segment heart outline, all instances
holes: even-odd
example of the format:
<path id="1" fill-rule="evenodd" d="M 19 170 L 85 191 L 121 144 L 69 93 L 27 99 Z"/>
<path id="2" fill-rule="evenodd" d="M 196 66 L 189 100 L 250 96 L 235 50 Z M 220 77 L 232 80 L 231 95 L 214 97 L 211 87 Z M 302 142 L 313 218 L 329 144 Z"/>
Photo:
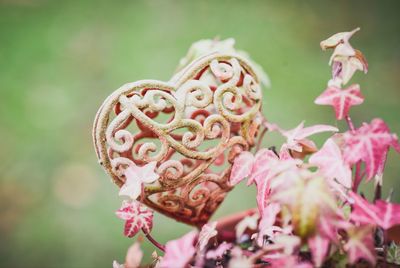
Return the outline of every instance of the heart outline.
<path id="1" fill-rule="evenodd" d="M 132 116 L 147 128 L 155 132 L 161 140 L 162 144 L 166 144 L 174 150 L 193 159 L 204 161 L 206 164 L 191 171 L 176 184 L 168 184 L 168 179 L 163 179 L 167 182 L 160 187 L 146 186 L 140 197 L 140 201 L 160 212 L 179 221 L 198 226 L 206 223 L 232 187 L 228 182 L 232 162 L 235 156 L 242 150 L 247 150 L 253 145 L 260 122 L 260 113 L 262 97 L 259 79 L 248 61 L 237 55 L 227 55 L 212 53 L 194 61 L 167 82 L 155 80 L 142 80 L 124 85 L 111 94 L 103 103 L 96 115 L 93 131 L 93 136 L 96 152 L 100 163 L 118 186 L 123 186 L 123 177 L 116 167 L 120 168 L 110 156 L 109 149 L 111 143 L 115 154 L 115 149 L 120 150 L 129 138 L 125 132 L 118 139 L 123 141 L 122 146 L 112 141 L 118 132 L 109 131 L 107 137 L 107 131 L 113 123 L 117 129 L 124 124 L 125 116 Z M 207 104 L 204 100 L 212 92 L 212 103 L 217 112 L 207 117 L 204 121 L 202 127 L 208 126 L 210 132 L 215 121 L 223 125 L 228 131 L 229 136 L 225 136 L 225 141 L 213 148 L 204 152 L 192 151 L 189 147 L 195 148 L 198 143 L 193 142 L 193 135 L 188 135 L 185 142 L 180 143 L 175 141 L 169 131 L 185 126 L 186 120 L 183 115 L 185 108 L 193 105 L 201 108 L 201 101 Z M 192 212 L 198 215 L 190 217 L 184 213 L 170 207 L 156 205 L 148 197 L 157 193 L 179 189 L 179 187 L 184 188 L 177 196 L 188 196 L 183 205 L 182 200 L 178 200 L 180 207 L 191 206 L 190 210 L 202 206 L 201 210 Z M 213 92 L 199 82 L 195 78 L 202 75 L 205 70 L 210 70 L 216 61 L 224 67 L 229 69 L 229 63 L 232 68 L 232 77 L 227 83 L 223 83 Z M 140 106 L 152 107 L 152 109 L 162 111 L 166 109 L 160 101 L 158 102 L 153 99 L 154 95 L 159 95 L 175 104 L 175 112 L 173 120 L 165 124 L 157 124 L 140 110 Z M 192 190 L 197 186 L 208 182 L 214 182 L 220 189 L 208 197 L 207 204 L 189 198 Z M 249 97 L 255 102 L 244 114 L 232 114 L 225 104 L 243 104 L 242 97 L 236 88 L 239 83 L 247 83 L 244 91 L 247 99 Z M 229 148 L 228 161 L 231 165 L 221 172 L 217 180 L 213 173 L 208 174 L 204 173 L 207 168 L 216 161 L 217 157 Z M 229 124 L 241 123 L 239 136 L 231 137 L 230 125 L 226 127 L 226 120 Z M 118 104 L 123 108 L 109 124 L 110 115 Z M 162 170 L 165 163 L 159 162 L 158 171 L 165 175 L 166 169 Z M 196 87 L 196 82 L 204 98 L 199 100 L 199 93 L 192 89 Z M 157 201 L 164 202 L 173 202 L 167 198 L 160 196 Z M 231 93 L 231 101 L 223 101 L 226 93 Z M 241 150 L 233 150 L 235 145 L 241 145 Z M 204 189 L 200 189 L 198 195 L 206 194 Z M 146 159 L 146 163 L 155 159 Z M 130 164 L 128 160 L 123 160 L 126 164 Z M 239 77 L 237 72 L 240 67 Z M 205 139 L 200 137 L 200 142 Z M 142 97 L 142 91 L 146 91 Z M 200 124 L 194 124 L 198 128 Z M 198 138 L 197 133 L 194 140 Z M 208 118 L 211 122 L 207 123 Z"/>

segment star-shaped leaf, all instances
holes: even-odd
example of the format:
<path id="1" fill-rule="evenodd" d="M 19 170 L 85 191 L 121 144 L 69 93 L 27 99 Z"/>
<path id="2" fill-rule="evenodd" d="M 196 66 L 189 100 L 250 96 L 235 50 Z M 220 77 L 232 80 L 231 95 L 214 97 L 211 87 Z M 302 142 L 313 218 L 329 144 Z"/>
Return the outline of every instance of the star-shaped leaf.
<path id="1" fill-rule="evenodd" d="M 291 130 L 279 130 L 282 135 L 286 137 L 286 143 L 282 147 L 293 151 L 302 152 L 303 148 L 302 144 L 309 144 L 307 137 L 316 134 L 324 132 L 337 132 L 338 130 L 337 128 L 332 126 L 326 125 L 316 125 L 308 127 L 304 127 L 304 120 L 295 128 Z"/>
<path id="2" fill-rule="evenodd" d="M 349 165 L 345 163 L 343 158 L 342 153 L 338 145 L 332 139 L 328 139 L 320 150 L 316 153 L 311 156 L 309 160 L 309 163 L 317 165 L 319 167 L 319 171 L 326 177 L 331 185 L 336 183 L 335 178 L 339 183 L 339 184 L 349 189 L 352 185 L 352 174 Z"/>
<path id="3" fill-rule="evenodd" d="M 187 267 L 187 265 L 192 258 L 196 250 L 194 244 L 195 240 L 197 236 L 197 232 L 193 231 L 183 236 L 179 239 L 170 241 L 166 243 L 165 254 L 162 259 L 160 265 L 161 268 L 168 268 L 172 267 L 181 268 Z"/>
<path id="4" fill-rule="evenodd" d="M 353 205 L 353 210 L 350 217 L 354 222 L 361 224 L 375 224 L 386 230 L 400 223 L 400 204 L 395 204 L 387 202 L 382 200 L 377 200 L 374 205 L 370 203 L 366 200 L 357 194 L 352 191 L 348 196 L 352 199 Z"/>
<path id="5" fill-rule="evenodd" d="M 247 151 L 243 151 L 235 158 L 230 177 L 230 183 L 231 185 L 235 185 L 237 184 L 245 178 L 249 176 L 252 170 L 254 161 L 254 157 L 253 154 Z"/>
<path id="6" fill-rule="evenodd" d="M 369 225 L 362 226 L 355 226 L 348 229 L 347 232 L 349 239 L 343 247 L 347 253 L 350 264 L 354 264 L 361 259 L 363 259 L 369 262 L 373 265 L 375 264 L 376 260 L 374 245 L 373 234 L 373 227 Z"/>
<path id="7" fill-rule="evenodd" d="M 365 123 L 359 128 L 354 131 L 349 131 L 344 134 L 345 147 L 343 151 L 345 162 L 351 165 L 356 163 L 359 161 L 363 161 L 365 165 L 367 180 L 370 180 L 373 176 L 383 174 L 383 169 L 386 158 L 386 156 L 390 146 L 394 147 L 396 151 L 400 152 L 400 145 L 398 142 L 397 136 L 391 133 L 385 122 L 381 119 L 373 119 L 370 124 Z"/>
<path id="8" fill-rule="evenodd" d="M 128 167 L 124 172 L 126 179 L 124 184 L 121 188 L 119 192 L 119 196 L 128 196 L 132 199 L 136 199 L 140 194 L 142 189 L 142 185 L 145 184 L 152 183 L 158 179 L 159 175 L 155 171 L 157 162 L 153 161 L 141 167 L 134 165 Z"/>
<path id="9" fill-rule="evenodd" d="M 125 221 L 124 235 L 128 237 L 132 237 L 136 235 L 141 229 L 145 230 L 146 232 L 150 232 L 152 228 L 153 224 L 153 212 L 139 202 L 134 200 L 130 202 L 125 200 L 124 200 L 120 209 L 115 212 L 117 216 Z"/>
<path id="10" fill-rule="evenodd" d="M 328 239 L 321 236 L 317 234 L 312 237 L 308 239 L 308 245 L 309 245 L 312 256 L 313 262 L 316 267 L 321 267 L 325 259 L 328 254 L 329 244 L 330 244 Z"/>
<path id="11" fill-rule="evenodd" d="M 341 89 L 337 87 L 333 86 L 328 87 L 320 96 L 316 98 L 315 103 L 321 105 L 330 105 L 335 109 L 336 119 L 341 120 L 348 115 L 350 108 L 355 105 L 359 105 L 363 103 L 364 99 L 360 91 L 359 85 L 355 84 L 356 85 L 352 85 L 346 89 Z"/>

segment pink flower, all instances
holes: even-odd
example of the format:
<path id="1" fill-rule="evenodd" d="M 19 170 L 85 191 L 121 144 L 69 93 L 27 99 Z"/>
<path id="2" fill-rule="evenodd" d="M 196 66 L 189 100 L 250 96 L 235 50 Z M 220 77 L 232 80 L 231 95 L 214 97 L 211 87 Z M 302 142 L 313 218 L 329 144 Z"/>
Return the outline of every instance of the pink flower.
<path id="1" fill-rule="evenodd" d="M 184 268 L 190 261 L 193 257 L 196 250 L 194 245 L 194 241 L 197 236 L 197 232 L 193 231 L 188 233 L 182 237 L 178 239 L 167 242 L 165 250 L 165 254 L 160 263 L 160 268 L 169 268 L 173 267 L 180 268 Z"/>
<path id="2" fill-rule="evenodd" d="M 124 172 L 126 179 L 125 183 L 121 188 L 119 192 L 119 196 L 128 196 L 132 199 L 136 199 L 140 194 L 142 189 L 142 185 L 146 183 L 152 183 L 158 179 L 159 175 L 155 173 L 156 163 L 158 162 L 153 161 L 141 167 L 134 165 L 129 166 Z"/>
<path id="3" fill-rule="evenodd" d="M 124 200 L 120 209 L 115 212 L 117 216 L 125 221 L 124 235 L 128 237 L 133 237 L 138 233 L 140 229 L 144 229 L 145 232 L 150 232 L 152 228 L 153 224 L 153 212 L 143 205 L 137 201 L 133 201 L 129 202 Z"/>
<path id="4" fill-rule="evenodd" d="M 389 128 L 382 119 L 373 119 L 370 124 L 365 123 L 353 132 L 349 131 L 344 134 L 345 147 L 344 152 L 344 156 L 345 162 L 351 165 L 356 163 L 359 161 L 364 161 L 367 179 L 370 180 L 373 176 L 382 174 L 383 172 L 384 164 L 386 160 L 386 156 L 390 146 L 394 147 L 395 150 L 400 153 L 400 145 L 397 137 L 395 134 L 391 134 Z"/>
<path id="5" fill-rule="evenodd" d="M 363 96 L 361 95 L 359 85 L 356 84 L 351 86 L 346 89 L 341 89 L 337 87 L 333 86 L 328 87 L 320 96 L 316 98 L 315 103 L 321 105 L 329 105 L 333 107 L 336 115 L 336 119 L 341 120 L 347 116 L 351 107 L 351 106 L 358 105 L 362 104 L 364 100 Z"/>

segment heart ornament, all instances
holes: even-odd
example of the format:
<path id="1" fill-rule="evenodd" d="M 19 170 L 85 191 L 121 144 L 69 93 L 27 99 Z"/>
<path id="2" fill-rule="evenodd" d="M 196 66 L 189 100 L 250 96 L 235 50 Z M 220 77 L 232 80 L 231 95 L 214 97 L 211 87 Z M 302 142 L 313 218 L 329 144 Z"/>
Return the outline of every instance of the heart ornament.
<path id="1" fill-rule="evenodd" d="M 234 159 L 242 150 L 248 150 L 254 145 L 262 119 L 260 111 L 262 100 L 262 94 L 259 79 L 249 61 L 237 55 L 213 53 L 195 60 L 178 73 L 168 82 L 153 80 L 143 80 L 126 84 L 111 94 L 104 102 L 96 115 L 93 132 L 94 144 L 99 162 L 120 188 L 125 182 L 124 170 L 130 166 L 141 166 L 156 161 L 155 171 L 159 176 L 155 182 L 143 184 L 138 200 L 157 211 L 177 220 L 195 226 L 200 226 L 207 222 L 232 187 L 229 182 L 231 167 Z"/>

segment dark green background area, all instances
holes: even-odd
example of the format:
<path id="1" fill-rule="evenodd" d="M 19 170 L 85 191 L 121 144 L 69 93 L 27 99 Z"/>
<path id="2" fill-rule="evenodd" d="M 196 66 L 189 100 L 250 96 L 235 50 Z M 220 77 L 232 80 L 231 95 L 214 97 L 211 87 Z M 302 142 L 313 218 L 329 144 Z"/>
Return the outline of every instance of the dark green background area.
<path id="1" fill-rule="evenodd" d="M 147 78 L 168 80 L 192 42 L 206 38 L 236 38 L 238 48 L 248 51 L 254 60 L 264 67 L 272 80 L 272 88 L 264 91 L 264 112 L 268 119 L 286 128 L 292 128 L 305 119 L 307 125 L 321 123 L 336 125 L 345 130 L 344 122 L 337 122 L 330 107 L 313 105 L 313 101 L 324 89 L 331 73 L 327 63 L 331 53 L 320 51 L 319 42 L 334 33 L 361 26 L 361 31 L 354 36 L 352 44 L 364 53 L 370 64 L 369 74 L 356 74 L 352 81 L 360 84 L 366 102 L 350 111 L 357 126 L 378 116 L 386 120 L 393 132 L 400 133 L 400 23 L 398 18 L 399 2 L 395 1 L 172 1 L 104 1 L 0 0 L 0 239 L 0 267 L 110 267 L 113 259 L 122 262 L 127 248 L 133 241 L 122 236 L 123 221 L 117 218 L 113 212 L 121 205 L 118 191 L 97 163 L 91 140 L 91 128 L 95 113 L 104 98 L 124 83 Z M 247 208 L 255 206 L 255 189 L 239 185 L 227 198 L 216 214 L 215 218 Z M 157 215 L 155 219 L 154 236 L 163 242 L 181 235 L 191 228 Z M 394 200 L 400 202 L 400 157 L 391 151 L 385 177 L 384 195 L 394 188 Z M 282 138 L 272 135 L 264 141 L 266 146 L 282 143 Z M 328 135 L 319 135 L 314 138 L 319 146 Z M 154 249 L 146 242 L 144 246 L 147 256 Z M 365 186 L 365 193 L 371 193 L 372 182 Z"/>

